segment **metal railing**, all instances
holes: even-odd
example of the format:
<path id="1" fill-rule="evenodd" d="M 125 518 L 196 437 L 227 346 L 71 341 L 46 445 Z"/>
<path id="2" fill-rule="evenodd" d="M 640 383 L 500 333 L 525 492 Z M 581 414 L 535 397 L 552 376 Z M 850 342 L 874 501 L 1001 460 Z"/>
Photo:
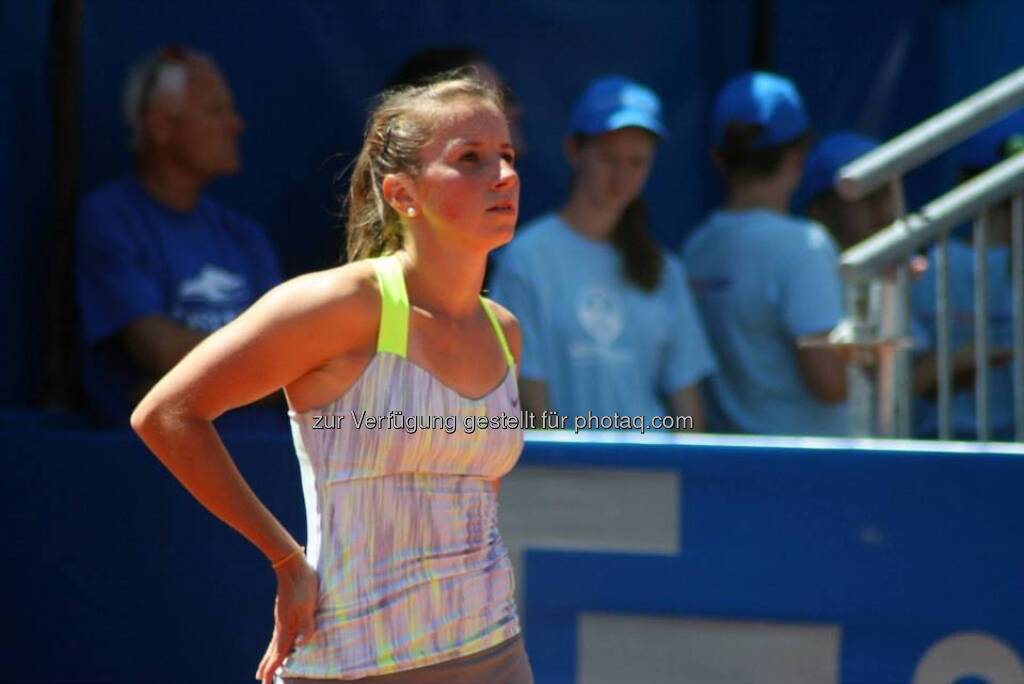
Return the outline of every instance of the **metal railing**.
<path id="1" fill-rule="evenodd" d="M 872 364 L 851 364 L 848 370 L 852 434 L 862 435 L 910 437 L 913 384 L 910 369 L 910 321 L 908 260 L 919 250 L 937 242 L 936 261 L 929 266 L 936 270 L 936 338 L 939 438 L 948 439 L 952 436 L 952 354 L 950 343 L 949 233 L 966 220 L 974 220 L 975 285 L 974 302 L 974 342 L 976 433 L 979 440 L 990 438 L 988 303 L 988 241 L 991 209 L 1011 198 L 1011 243 L 1014 422 L 1016 439 L 1024 442 L 1024 152 L 1009 158 L 926 205 L 918 211 L 905 216 L 841 254 L 840 271 L 846 290 L 847 318 L 831 335 L 834 343 L 871 348 L 875 352 Z M 836 177 L 836 191 L 846 200 L 856 200 L 946 150 L 1006 114 L 1024 106 L 1024 68 L 1020 69 L 845 166 Z"/>

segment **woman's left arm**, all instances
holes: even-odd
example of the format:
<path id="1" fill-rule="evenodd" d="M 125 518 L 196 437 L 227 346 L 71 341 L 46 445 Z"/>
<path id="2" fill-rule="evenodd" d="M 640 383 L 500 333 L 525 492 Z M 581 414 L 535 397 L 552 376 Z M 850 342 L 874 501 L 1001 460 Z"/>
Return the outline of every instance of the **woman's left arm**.
<path id="1" fill-rule="evenodd" d="M 517 376 L 521 363 L 521 351 L 522 345 L 521 334 L 521 330 L 517 320 L 513 314 L 501 305 L 489 300 L 491 306 L 501 327 L 510 351 L 515 362 Z M 500 488 L 500 480 L 496 479 L 492 483 L 496 495 Z"/>
<path id="2" fill-rule="evenodd" d="M 683 265 L 670 256 L 666 255 L 665 286 L 669 294 L 670 326 L 668 333 L 668 352 L 660 389 L 667 396 L 669 407 L 675 416 L 687 416 L 692 418 L 692 431 L 703 432 L 706 426 L 700 390 L 701 379 L 715 372 L 717 365 L 705 334 L 698 308 L 687 282 Z"/>
<path id="3" fill-rule="evenodd" d="M 502 329 L 507 343 L 515 361 L 517 373 L 521 363 L 521 347 L 522 349 L 521 329 L 518 321 L 514 315 L 505 307 L 492 300 L 488 300 L 493 311 Z"/>

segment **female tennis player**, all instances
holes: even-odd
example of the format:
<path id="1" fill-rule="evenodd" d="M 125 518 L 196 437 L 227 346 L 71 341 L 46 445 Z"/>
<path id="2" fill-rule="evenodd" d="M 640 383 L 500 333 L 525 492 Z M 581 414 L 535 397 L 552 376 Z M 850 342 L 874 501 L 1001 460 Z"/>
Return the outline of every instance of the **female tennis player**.
<path id="1" fill-rule="evenodd" d="M 515 683 L 533 682 L 514 605 L 512 567 L 496 527 L 497 480 L 513 467 L 523 446 L 521 430 L 463 430 L 466 419 L 518 413 L 516 375 L 521 333 L 512 314 L 479 296 L 488 252 L 512 239 L 518 208 L 519 181 L 500 93 L 470 76 L 450 78 L 385 94 L 370 118 L 348 193 L 348 265 L 302 276 L 274 288 L 233 322 L 211 335 L 155 386 L 135 410 L 131 424 L 156 455 L 200 503 L 259 547 L 278 576 L 274 634 L 256 674 L 263 681 L 472 682 Z M 284 387 L 306 500 L 308 547 L 304 550 L 251 492 L 210 422 L 225 411 L 256 400 Z M 455 416 L 460 429 L 410 429 L 403 417 Z"/>

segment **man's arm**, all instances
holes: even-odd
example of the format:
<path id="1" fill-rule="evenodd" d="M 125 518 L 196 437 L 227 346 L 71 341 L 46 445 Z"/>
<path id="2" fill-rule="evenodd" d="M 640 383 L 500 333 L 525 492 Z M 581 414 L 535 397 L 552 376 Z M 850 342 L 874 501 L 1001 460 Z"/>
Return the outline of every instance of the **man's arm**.
<path id="1" fill-rule="evenodd" d="M 171 318 L 159 315 L 151 315 L 133 321 L 116 334 L 114 338 L 146 374 L 150 378 L 139 387 L 140 395 L 148 390 L 152 384 L 168 372 L 209 334 L 185 327 Z M 277 391 L 257 401 L 255 405 L 276 409 L 286 409 L 283 391 Z"/>
<path id="2" fill-rule="evenodd" d="M 115 334 L 115 338 L 141 368 L 149 374 L 161 378 L 204 338 L 206 334 L 188 328 L 168 317 L 160 315 L 148 315 L 131 322 Z"/>

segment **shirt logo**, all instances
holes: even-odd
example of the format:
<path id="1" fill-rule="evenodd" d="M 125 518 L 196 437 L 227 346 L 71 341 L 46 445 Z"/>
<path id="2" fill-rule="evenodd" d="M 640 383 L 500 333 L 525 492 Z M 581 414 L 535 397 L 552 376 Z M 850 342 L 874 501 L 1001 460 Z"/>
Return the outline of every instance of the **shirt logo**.
<path id="1" fill-rule="evenodd" d="M 624 327 L 624 318 L 621 305 L 617 297 L 599 285 L 590 285 L 582 288 L 577 298 L 577 319 L 582 329 L 598 344 L 602 346 L 607 346 L 615 342 L 620 336 Z"/>
<path id="2" fill-rule="evenodd" d="M 212 305 L 220 305 L 242 301 L 248 296 L 245 277 L 206 263 L 197 276 L 181 282 L 178 289 L 178 295 L 179 303 L 202 303 Z"/>
<path id="3" fill-rule="evenodd" d="M 206 263 L 196 276 L 182 281 L 178 287 L 178 298 L 172 313 L 173 317 L 189 328 L 206 332 L 211 332 L 225 325 L 236 317 L 249 304 L 249 290 L 245 276 Z"/>
<path id="4" fill-rule="evenodd" d="M 576 320 L 582 330 L 590 339 L 570 341 L 568 352 L 578 360 L 599 358 L 606 362 L 631 363 L 633 359 L 632 351 L 625 349 L 617 349 L 613 346 L 620 339 L 625 327 L 625 316 L 624 307 L 618 295 L 599 284 L 587 284 L 581 288 L 576 298 Z"/>

